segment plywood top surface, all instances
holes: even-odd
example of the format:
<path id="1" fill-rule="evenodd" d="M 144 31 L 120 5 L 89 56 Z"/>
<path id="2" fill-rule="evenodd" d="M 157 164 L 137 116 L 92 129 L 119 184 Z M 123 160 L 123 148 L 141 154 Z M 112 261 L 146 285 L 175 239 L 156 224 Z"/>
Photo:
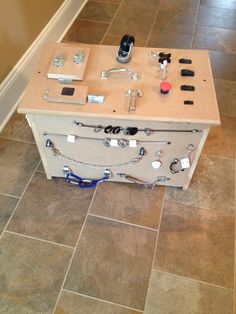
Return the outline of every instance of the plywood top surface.
<path id="1" fill-rule="evenodd" d="M 184 122 L 193 122 L 211 124 L 220 124 L 219 114 L 210 64 L 208 52 L 203 50 L 191 50 L 146 48 L 134 47 L 131 61 L 127 64 L 123 65 L 117 62 L 116 58 L 118 49 L 116 46 L 109 46 L 74 44 L 59 43 L 61 44 L 48 43 L 42 52 L 35 72 L 25 92 L 18 109 L 19 113 L 31 113 L 81 116 L 102 117 L 122 119 L 148 120 L 157 121 Z M 105 100 L 103 104 L 95 104 L 87 103 L 84 105 L 79 105 L 55 102 L 57 103 L 48 102 L 43 96 L 52 84 L 55 84 L 59 89 L 71 85 L 59 83 L 58 81 L 47 78 L 47 72 L 51 64 L 56 51 L 58 51 L 58 46 L 63 53 L 63 48 L 71 47 L 76 52 L 78 48 L 85 47 L 91 48 L 83 80 L 81 81 L 73 81 L 73 86 L 88 86 L 88 94 L 105 95 Z M 160 93 L 160 84 L 162 80 L 162 72 L 157 59 L 150 55 L 150 51 L 161 52 L 171 52 L 172 56 L 170 65 L 168 63 L 166 81 L 171 83 L 172 87 L 168 95 L 164 95 Z M 117 67 L 122 68 L 126 68 L 139 74 L 140 79 L 136 81 L 130 79 L 127 73 L 117 73 L 113 74 L 106 80 L 100 80 L 101 71 Z M 133 114 L 128 112 L 128 98 L 125 94 L 129 88 L 136 89 L 141 89 L 143 96 L 136 99 L 136 110 Z M 195 72 L 195 77 L 182 77 L 180 74 L 181 69 L 189 69 Z M 193 92 L 180 90 L 180 85 L 195 85 L 195 91 Z M 192 59 L 192 64 L 181 64 L 177 61 L 181 58 L 185 58 Z M 184 105 L 184 100 L 194 100 L 194 105 Z"/>

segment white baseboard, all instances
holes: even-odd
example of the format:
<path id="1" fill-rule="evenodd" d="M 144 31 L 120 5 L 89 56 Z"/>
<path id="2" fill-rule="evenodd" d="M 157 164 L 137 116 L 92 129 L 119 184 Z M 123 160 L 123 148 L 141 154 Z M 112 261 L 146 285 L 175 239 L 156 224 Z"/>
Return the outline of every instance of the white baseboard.
<path id="1" fill-rule="evenodd" d="M 31 76 L 37 61 L 41 49 L 46 41 L 53 41 L 60 42 L 75 19 L 88 0 L 65 0 L 61 6 L 54 15 L 50 21 L 15 66 L 0 85 L 0 133 L 16 109 L 26 86 Z"/>

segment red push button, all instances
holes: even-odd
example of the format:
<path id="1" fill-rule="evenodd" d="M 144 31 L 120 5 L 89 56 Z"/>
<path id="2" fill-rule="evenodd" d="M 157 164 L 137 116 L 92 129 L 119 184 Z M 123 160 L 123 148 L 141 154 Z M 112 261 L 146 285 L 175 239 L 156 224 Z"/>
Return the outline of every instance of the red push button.
<path id="1" fill-rule="evenodd" d="M 160 92 L 163 94 L 168 94 L 170 89 L 171 89 L 172 85 L 168 82 L 164 81 L 165 82 L 161 82 L 160 85 Z"/>

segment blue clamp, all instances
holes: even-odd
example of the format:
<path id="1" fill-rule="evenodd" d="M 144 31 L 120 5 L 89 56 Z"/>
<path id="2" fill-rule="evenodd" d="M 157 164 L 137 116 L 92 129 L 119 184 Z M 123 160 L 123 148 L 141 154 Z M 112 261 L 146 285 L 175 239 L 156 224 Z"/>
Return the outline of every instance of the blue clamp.
<path id="1" fill-rule="evenodd" d="M 110 170 L 106 169 L 104 172 L 104 176 L 102 178 L 98 179 L 89 179 L 83 178 L 77 175 L 76 175 L 71 171 L 68 172 L 66 176 L 66 181 L 71 184 L 75 184 L 79 186 L 77 187 L 84 188 L 92 188 L 96 187 L 97 184 L 103 181 L 105 181 L 109 179 L 111 175 L 111 174 Z"/>

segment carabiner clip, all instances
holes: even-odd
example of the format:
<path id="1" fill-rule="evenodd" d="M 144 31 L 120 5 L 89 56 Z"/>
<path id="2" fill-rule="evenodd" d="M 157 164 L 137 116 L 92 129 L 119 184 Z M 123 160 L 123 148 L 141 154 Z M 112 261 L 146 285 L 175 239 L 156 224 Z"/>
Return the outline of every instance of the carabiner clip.
<path id="1" fill-rule="evenodd" d="M 74 184 L 83 189 L 84 188 L 92 188 L 96 187 L 97 184 L 103 181 L 105 181 L 109 179 L 111 175 L 110 170 L 106 169 L 104 173 L 104 177 L 103 177 L 99 179 L 89 179 L 83 178 L 77 175 L 76 175 L 71 171 L 67 173 L 66 177 L 66 181 L 71 184 Z"/>

